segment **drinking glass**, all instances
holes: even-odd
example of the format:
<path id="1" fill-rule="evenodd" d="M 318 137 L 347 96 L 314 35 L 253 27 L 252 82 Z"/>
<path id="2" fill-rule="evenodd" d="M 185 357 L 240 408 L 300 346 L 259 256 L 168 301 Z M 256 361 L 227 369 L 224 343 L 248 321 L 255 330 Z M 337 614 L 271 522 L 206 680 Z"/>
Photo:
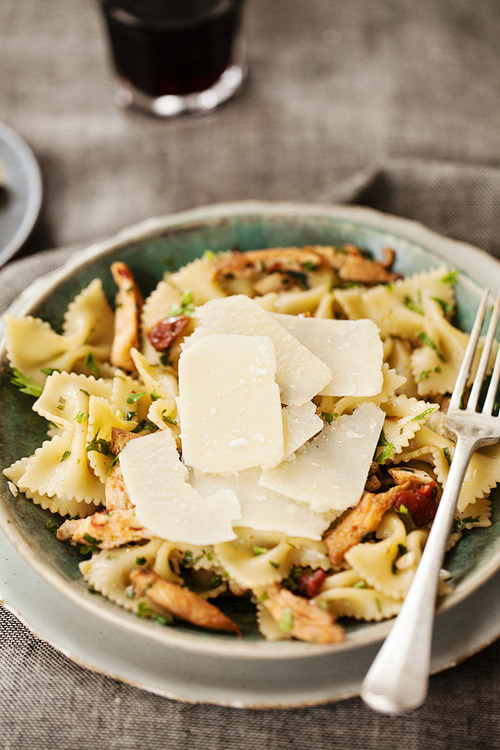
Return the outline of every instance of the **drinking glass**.
<path id="1" fill-rule="evenodd" d="M 122 107 L 137 107 L 159 117 L 173 116 L 183 113 L 203 114 L 214 110 L 241 90 L 247 75 L 247 52 L 243 20 L 244 0 L 99 0 L 108 34 L 111 55 L 115 76 L 115 102 Z"/>

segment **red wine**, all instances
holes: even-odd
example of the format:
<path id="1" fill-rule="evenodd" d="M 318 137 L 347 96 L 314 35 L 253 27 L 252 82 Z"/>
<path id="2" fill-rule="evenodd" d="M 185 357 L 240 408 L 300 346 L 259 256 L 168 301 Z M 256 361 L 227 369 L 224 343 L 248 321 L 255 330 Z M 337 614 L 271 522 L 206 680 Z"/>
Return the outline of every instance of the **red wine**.
<path id="1" fill-rule="evenodd" d="M 195 92 L 205 91 L 215 84 L 232 62 L 233 43 L 240 25 L 243 0 L 101 0 L 110 38 L 112 55 L 117 73 L 123 79 L 137 89 L 153 97 L 168 95 L 182 96 Z"/>

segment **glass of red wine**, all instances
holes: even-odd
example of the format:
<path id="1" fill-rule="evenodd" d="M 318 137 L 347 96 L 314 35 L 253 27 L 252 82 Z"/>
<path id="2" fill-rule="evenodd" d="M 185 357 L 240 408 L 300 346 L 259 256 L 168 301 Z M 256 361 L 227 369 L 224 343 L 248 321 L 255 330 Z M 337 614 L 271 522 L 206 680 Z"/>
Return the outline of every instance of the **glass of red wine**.
<path id="1" fill-rule="evenodd" d="M 247 57 L 243 20 L 244 0 L 99 0 L 108 34 L 112 61 L 115 73 L 115 102 L 122 107 L 135 107 L 161 117 L 174 116 L 183 113 L 203 114 L 211 111 L 241 91 L 247 75 Z"/>

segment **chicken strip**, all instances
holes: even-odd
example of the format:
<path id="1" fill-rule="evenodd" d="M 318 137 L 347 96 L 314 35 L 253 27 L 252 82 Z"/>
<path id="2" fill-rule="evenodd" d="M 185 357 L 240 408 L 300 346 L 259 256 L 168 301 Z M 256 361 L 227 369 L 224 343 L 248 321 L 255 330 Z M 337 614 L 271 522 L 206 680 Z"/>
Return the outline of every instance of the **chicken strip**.
<path id="1" fill-rule="evenodd" d="M 337 566 L 341 564 L 347 551 L 353 546 L 361 541 L 365 535 L 376 530 L 386 511 L 391 508 L 404 491 L 412 491 L 426 484 L 436 485 L 424 472 L 410 472 L 396 469 L 394 478 L 397 484 L 384 493 L 365 492 L 359 502 L 324 538 L 328 551 L 329 558 L 333 566 Z"/>
<path id="2" fill-rule="evenodd" d="M 345 637 L 344 629 L 336 624 L 332 614 L 312 603 L 306 598 L 297 596 L 287 589 L 275 587 L 268 587 L 261 592 L 254 592 L 260 595 L 260 599 L 273 618 L 283 630 L 299 640 L 321 644 L 342 642 Z"/>
<path id="3" fill-rule="evenodd" d="M 110 359 L 112 364 L 117 367 L 129 371 L 135 371 L 135 366 L 130 353 L 132 348 L 139 348 L 139 317 L 143 302 L 141 293 L 130 270 L 125 263 L 118 261 L 111 265 L 111 271 L 118 290 L 116 297 L 116 305 L 114 335 Z"/>
<path id="4" fill-rule="evenodd" d="M 215 606 L 187 588 L 171 582 L 164 579 L 152 571 L 143 571 L 138 569 L 131 572 L 130 576 L 136 595 L 141 596 L 145 595 L 157 604 L 167 610 L 176 617 L 190 622 L 195 625 L 205 628 L 240 634 L 238 626 Z"/>
<path id="5" fill-rule="evenodd" d="M 100 549 L 110 549 L 133 542 L 155 538 L 155 534 L 140 524 L 133 510 L 126 509 L 106 512 L 97 512 L 92 515 L 82 519 L 71 519 L 64 522 L 57 531 L 57 539 L 62 540 L 70 540 L 72 544 L 89 544 Z"/>
<path id="6" fill-rule="evenodd" d="M 105 506 L 107 511 L 128 509 L 132 509 L 133 505 L 130 500 L 121 469 L 119 465 L 115 463 L 105 480 Z"/>
<path id="7" fill-rule="evenodd" d="M 337 566 L 341 564 L 347 551 L 353 546 L 361 541 L 365 535 L 376 530 L 386 511 L 392 507 L 398 493 L 403 489 L 408 489 L 412 486 L 408 480 L 404 485 L 399 485 L 391 488 L 387 491 L 382 493 L 375 493 L 365 492 L 356 506 L 323 538 L 327 547 L 329 558 L 333 566 Z"/>

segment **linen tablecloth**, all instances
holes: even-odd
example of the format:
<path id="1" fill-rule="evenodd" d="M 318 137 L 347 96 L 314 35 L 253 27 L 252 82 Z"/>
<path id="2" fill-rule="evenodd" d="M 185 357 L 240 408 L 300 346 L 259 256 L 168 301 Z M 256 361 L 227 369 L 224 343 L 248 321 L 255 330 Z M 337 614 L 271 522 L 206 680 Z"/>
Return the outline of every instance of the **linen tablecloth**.
<path id="1" fill-rule="evenodd" d="M 0 119 L 26 138 L 39 160 L 44 180 L 44 203 L 39 223 L 21 254 L 0 273 L 0 313 L 31 280 L 59 265 L 76 248 L 104 238 L 141 219 L 206 204 L 247 199 L 363 204 L 419 221 L 444 234 L 477 245 L 500 258 L 500 6 L 496 0 L 349 0 L 248 0 L 250 75 L 245 93 L 211 115 L 161 121 L 114 106 L 104 30 L 95 3 L 89 0 L 2 0 L 0 7 Z M 0 747 L 12 750 L 30 748 L 123 750 L 131 748 L 214 750 L 225 748 L 329 748 L 440 749 L 500 747 L 500 644 L 496 642 L 455 668 L 432 677 L 427 704 L 414 713 L 394 719 L 373 713 L 357 698 L 312 708 L 263 711 L 185 704 L 153 695 L 80 667 L 34 636 L 5 608 L 0 608 Z"/>

